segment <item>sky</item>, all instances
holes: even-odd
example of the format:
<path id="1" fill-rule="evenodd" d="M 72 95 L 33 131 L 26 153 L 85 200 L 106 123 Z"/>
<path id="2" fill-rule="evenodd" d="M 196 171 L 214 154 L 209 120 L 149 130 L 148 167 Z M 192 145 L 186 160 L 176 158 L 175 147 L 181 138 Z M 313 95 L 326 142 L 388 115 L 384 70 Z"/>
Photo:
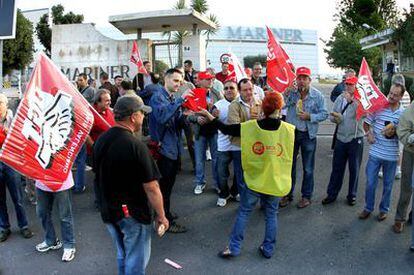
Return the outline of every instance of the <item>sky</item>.
<path id="1" fill-rule="evenodd" d="M 307 29 L 317 30 L 319 38 L 325 41 L 329 39 L 336 25 L 333 19 L 336 9 L 337 0 L 261 0 L 248 1 L 234 0 L 208 0 L 209 12 L 217 15 L 219 21 L 222 26 L 228 25 L 239 26 L 256 26 L 258 27 L 268 25 L 276 28 Z M 114 15 L 146 11 L 169 9 L 173 7 L 177 0 L 118 0 L 116 1 L 110 0 L 22 0 L 17 0 L 17 5 L 19 9 L 26 10 L 51 7 L 56 4 L 62 4 L 66 11 L 83 14 L 85 18 L 84 23 L 92 22 L 100 26 L 109 26 L 108 17 Z M 319 40 L 319 71 L 324 74 L 338 72 L 330 67 L 326 61 L 326 57 L 323 51 L 324 43 Z M 413 0 L 395 0 L 400 8 L 408 8 L 410 3 L 414 2 Z M 187 0 L 187 4 L 191 1 Z"/>

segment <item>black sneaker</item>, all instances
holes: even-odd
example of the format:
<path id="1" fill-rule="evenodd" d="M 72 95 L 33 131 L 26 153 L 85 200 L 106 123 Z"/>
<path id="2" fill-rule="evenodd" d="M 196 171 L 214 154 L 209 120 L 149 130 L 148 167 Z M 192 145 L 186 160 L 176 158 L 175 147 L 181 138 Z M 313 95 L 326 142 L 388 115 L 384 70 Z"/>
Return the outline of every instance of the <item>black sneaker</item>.
<path id="1" fill-rule="evenodd" d="M 177 222 L 172 222 L 169 227 L 167 232 L 172 233 L 183 233 L 187 232 L 187 228 L 185 226 L 175 223 Z"/>
<path id="2" fill-rule="evenodd" d="M 331 204 L 331 203 L 335 202 L 336 198 L 333 198 L 327 197 L 323 199 L 322 202 L 323 205 Z"/>
<path id="3" fill-rule="evenodd" d="M 30 229 L 26 228 L 24 228 L 20 230 L 21 235 L 25 238 L 28 239 L 32 237 L 33 237 L 34 234 L 33 233 Z"/>
<path id="4" fill-rule="evenodd" d="M 263 245 L 262 244 L 259 248 L 259 251 L 264 258 L 269 259 L 273 256 L 269 255 L 268 255 L 265 253 Z"/>
<path id="5" fill-rule="evenodd" d="M 351 199 L 347 199 L 347 202 L 349 206 L 354 206 L 356 203 L 356 198 L 349 198 Z"/>
<path id="6" fill-rule="evenodd" d="M 6 241 L 8 237 L 9 237 L 11 233 L 10 229 L 6 229 L 1 231 L 0 232 L 0 242 L 2 242 Z"/>

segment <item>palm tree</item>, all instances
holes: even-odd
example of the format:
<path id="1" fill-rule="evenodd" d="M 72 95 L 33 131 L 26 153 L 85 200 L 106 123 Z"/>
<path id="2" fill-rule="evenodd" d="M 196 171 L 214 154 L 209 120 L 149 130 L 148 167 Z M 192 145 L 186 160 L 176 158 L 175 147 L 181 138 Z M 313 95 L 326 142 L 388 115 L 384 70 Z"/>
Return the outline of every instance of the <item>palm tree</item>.
<path id="1" fill-rule="evenodd" d="M 182 43 L 184 38 L 190 35 L 190 31 L 176 31 L 174 32 L 168 31 L 163 32 L 163 36 L 168 36 L 168 51 L 170 66 L 173 67 L 172 61 L 170 44 L 173 43 L 177 45 L 179 50 L 178 55 L 178 64 L 182 64 L 182 59 L 183 55 L 182 50 Z M 208 7 L 207 0 L 191 0 L 190 7 L 194 10 L 198 12 L 203 15 L 206 15 L 208 11 Z M 207 30 L 203 33 L 207 36 L 206 47 L 207 50 L 210 36 L 216 34 L 220 27 L 219 22 L 217 16 L 213 14 L 209 14 L 208 19 L 216 25 L 217 29 L 211 30 Z M 181 9 L 187 9 L 186 0 L 177 0 L 176 4 L 172 8 L 178 10 Z"/>
<path id="2" fill-rule="evenodd" d="M 216 29 L 214 29 L 206 30 L 204 34 L 206 34 L 207 38 L 206 39 L 206 45 L 205 47 L 207 51 L 208 44 L 210 39 L 210 36 L 216 34 L 220 28 L 221 27 L 219 22 L 217 16 L 213 14 L 210 14 L 208 17 L 208 19 L 216 25 Z"/>
<path id="3" fill-rule="evenodd" d="M 207 0 L 191 0 L 191 5 L 190 5 L 192 9 L 198 12 L 203 15 L 207 13 L 208 9 L 208 7 Z"/>
<path id="4" fill-rule="evenodd" d="M 206 15 L 208 11 L 209 7 L 208 8 L 207 0 L 192 0 L 191 3 L 191 8 L 203 15 Z M 216 34 L 220 27 L 220 25 L 218 19 L 216 15 L 210 13 L 208 16 L 208 19 L 213 22 L 216 26 L 216 29 L 208 30 L 207 30 L 203 33 L 207 36 L 206 43 L 206 49 L 207 49 L 209 41 L 210 36 Z"/>
<path id="5" fill-rule="evenodd" d="M 189 34 L 187 33 L 182 31 L 180 32 L 176 32 L 166 31 L 161 34 L 164 36 L 168 36 L 168 41 L 167 39 L 168 47 L 168 54 L 169 58 L 170 66 L 173 67 L 171 53 L 171 44 L 172 42 L 178 45 L 179 49 L 179 61 L 180 59 L 180 53 L 181 55 L 181 60 L 182 58 L 182 51 L 181 47 L 182 43 L 182 38 L 187 35 Z M 186 1 L 184 0 L 177 0 L 176 4 L 173 7 L 173 9 L 178 10 L 187 8 Z M 173 38 L 173 40 L 170 39 Z M 181 64 L 181 62 L 178 63 Z"/>

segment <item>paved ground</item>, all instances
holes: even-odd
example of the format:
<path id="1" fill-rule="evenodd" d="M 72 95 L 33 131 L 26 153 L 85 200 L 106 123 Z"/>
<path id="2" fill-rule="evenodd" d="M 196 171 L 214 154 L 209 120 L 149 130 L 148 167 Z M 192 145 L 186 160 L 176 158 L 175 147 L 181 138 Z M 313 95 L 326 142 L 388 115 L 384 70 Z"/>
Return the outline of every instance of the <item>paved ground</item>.
<path id="1" fill-rule="evenodd" d="M 254 211 L 248 226 L 241 256 L 231 260 L 223 260 L 217 257 L 216 253 L 225 246 L 237 211 L 237 203 L 233 202 L 223 209 L 215 206 L 217 197 L 209 187 L 204 195 L 196 196 L 192 194 L 192 179 L 188 158 L 184 162 L 184 169 L 177 179 L 173 197 L 173 207 L 181 217 L 179 221 L 188 226 L 189 230 L 186 234 L 176 235 L 167 234 L 161 239 L 154 236 L 152 246 L 152 254 L 147 274 L 275 274 L 279 273 L 298 274 L 414 274 L 414 254 L 408 251 L 410 240 L 410 230 L 405 230 L 400 236 L 391 231 L 399 189 L 399 181 L 395 181 L 392 204 L 392 210 L 388 219 L 380 223 L 373 217 L 365 221 L 360 221 L 356 216 L 363 206 L 365 174 L 362 170 L 357 205 L 352 207 L 345 204 L 346 192 L 342 191 L 337 202 L 328 206 L 322 206 L 320 202 L 324 198 L 331 168 L 332 154 L 330 148 L 331 138 L 322 136 L 318 138 L 314 200 L 310 207 L 300 210 L 292 205 L 280 211 L 278 223 L 279 227 L 277 250 L 273 258 L 268 261 L 259 255 L 257 248 L 263 238 L 264 226 L 264 217 L 259 209 Z M 108 234 L 93 206 L 93 192 L 90 183 L 85 194 L 73 195 L 75 226 L 78 254 L 72 263 L 64 263 L 60 261 L 61 251 L 40 254 L 35 251 L 34 245 L 42 241 L 42 231 L 33 206 L 27 204 L 27 209 L 32 228 L 36 234 L 32 239 L 26 240 L 21 238 L 15 225 L 14 211 L 10 208 L 14 233 L 6 242 L 0 244 L 0 274 L 116 274 L 116 263 L 115 250 Z M 177 271 L 164 263 L 165 258 L 171 259 L 182 265 L 184 269 Z M 299 190 L 296 190 L 295 204 L 299 196 Z M 88 174 L 89 184 L 93 176 Z M 323 87 L 327 92 L 329 87 Z"/>

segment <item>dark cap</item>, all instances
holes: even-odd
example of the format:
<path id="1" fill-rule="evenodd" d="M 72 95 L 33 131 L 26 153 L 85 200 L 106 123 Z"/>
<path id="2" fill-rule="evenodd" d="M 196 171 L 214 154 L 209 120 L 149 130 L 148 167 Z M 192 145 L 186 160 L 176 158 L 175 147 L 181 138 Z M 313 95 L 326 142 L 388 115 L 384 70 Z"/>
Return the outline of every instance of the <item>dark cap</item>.
<path id="1" fill-rule="evenodd" d="M 153 109 L 151 107 L 144 104 L 143 100 L 139 96 L 135 95 L 126 95 L 124 96 L 119 98 L 116 103 L 113 110 L 115 117 L 115 119 L 121 119 L 131 115 L 136 112 L 141 110 L 142 111 L 146 114 L 150 113 Z"/>

